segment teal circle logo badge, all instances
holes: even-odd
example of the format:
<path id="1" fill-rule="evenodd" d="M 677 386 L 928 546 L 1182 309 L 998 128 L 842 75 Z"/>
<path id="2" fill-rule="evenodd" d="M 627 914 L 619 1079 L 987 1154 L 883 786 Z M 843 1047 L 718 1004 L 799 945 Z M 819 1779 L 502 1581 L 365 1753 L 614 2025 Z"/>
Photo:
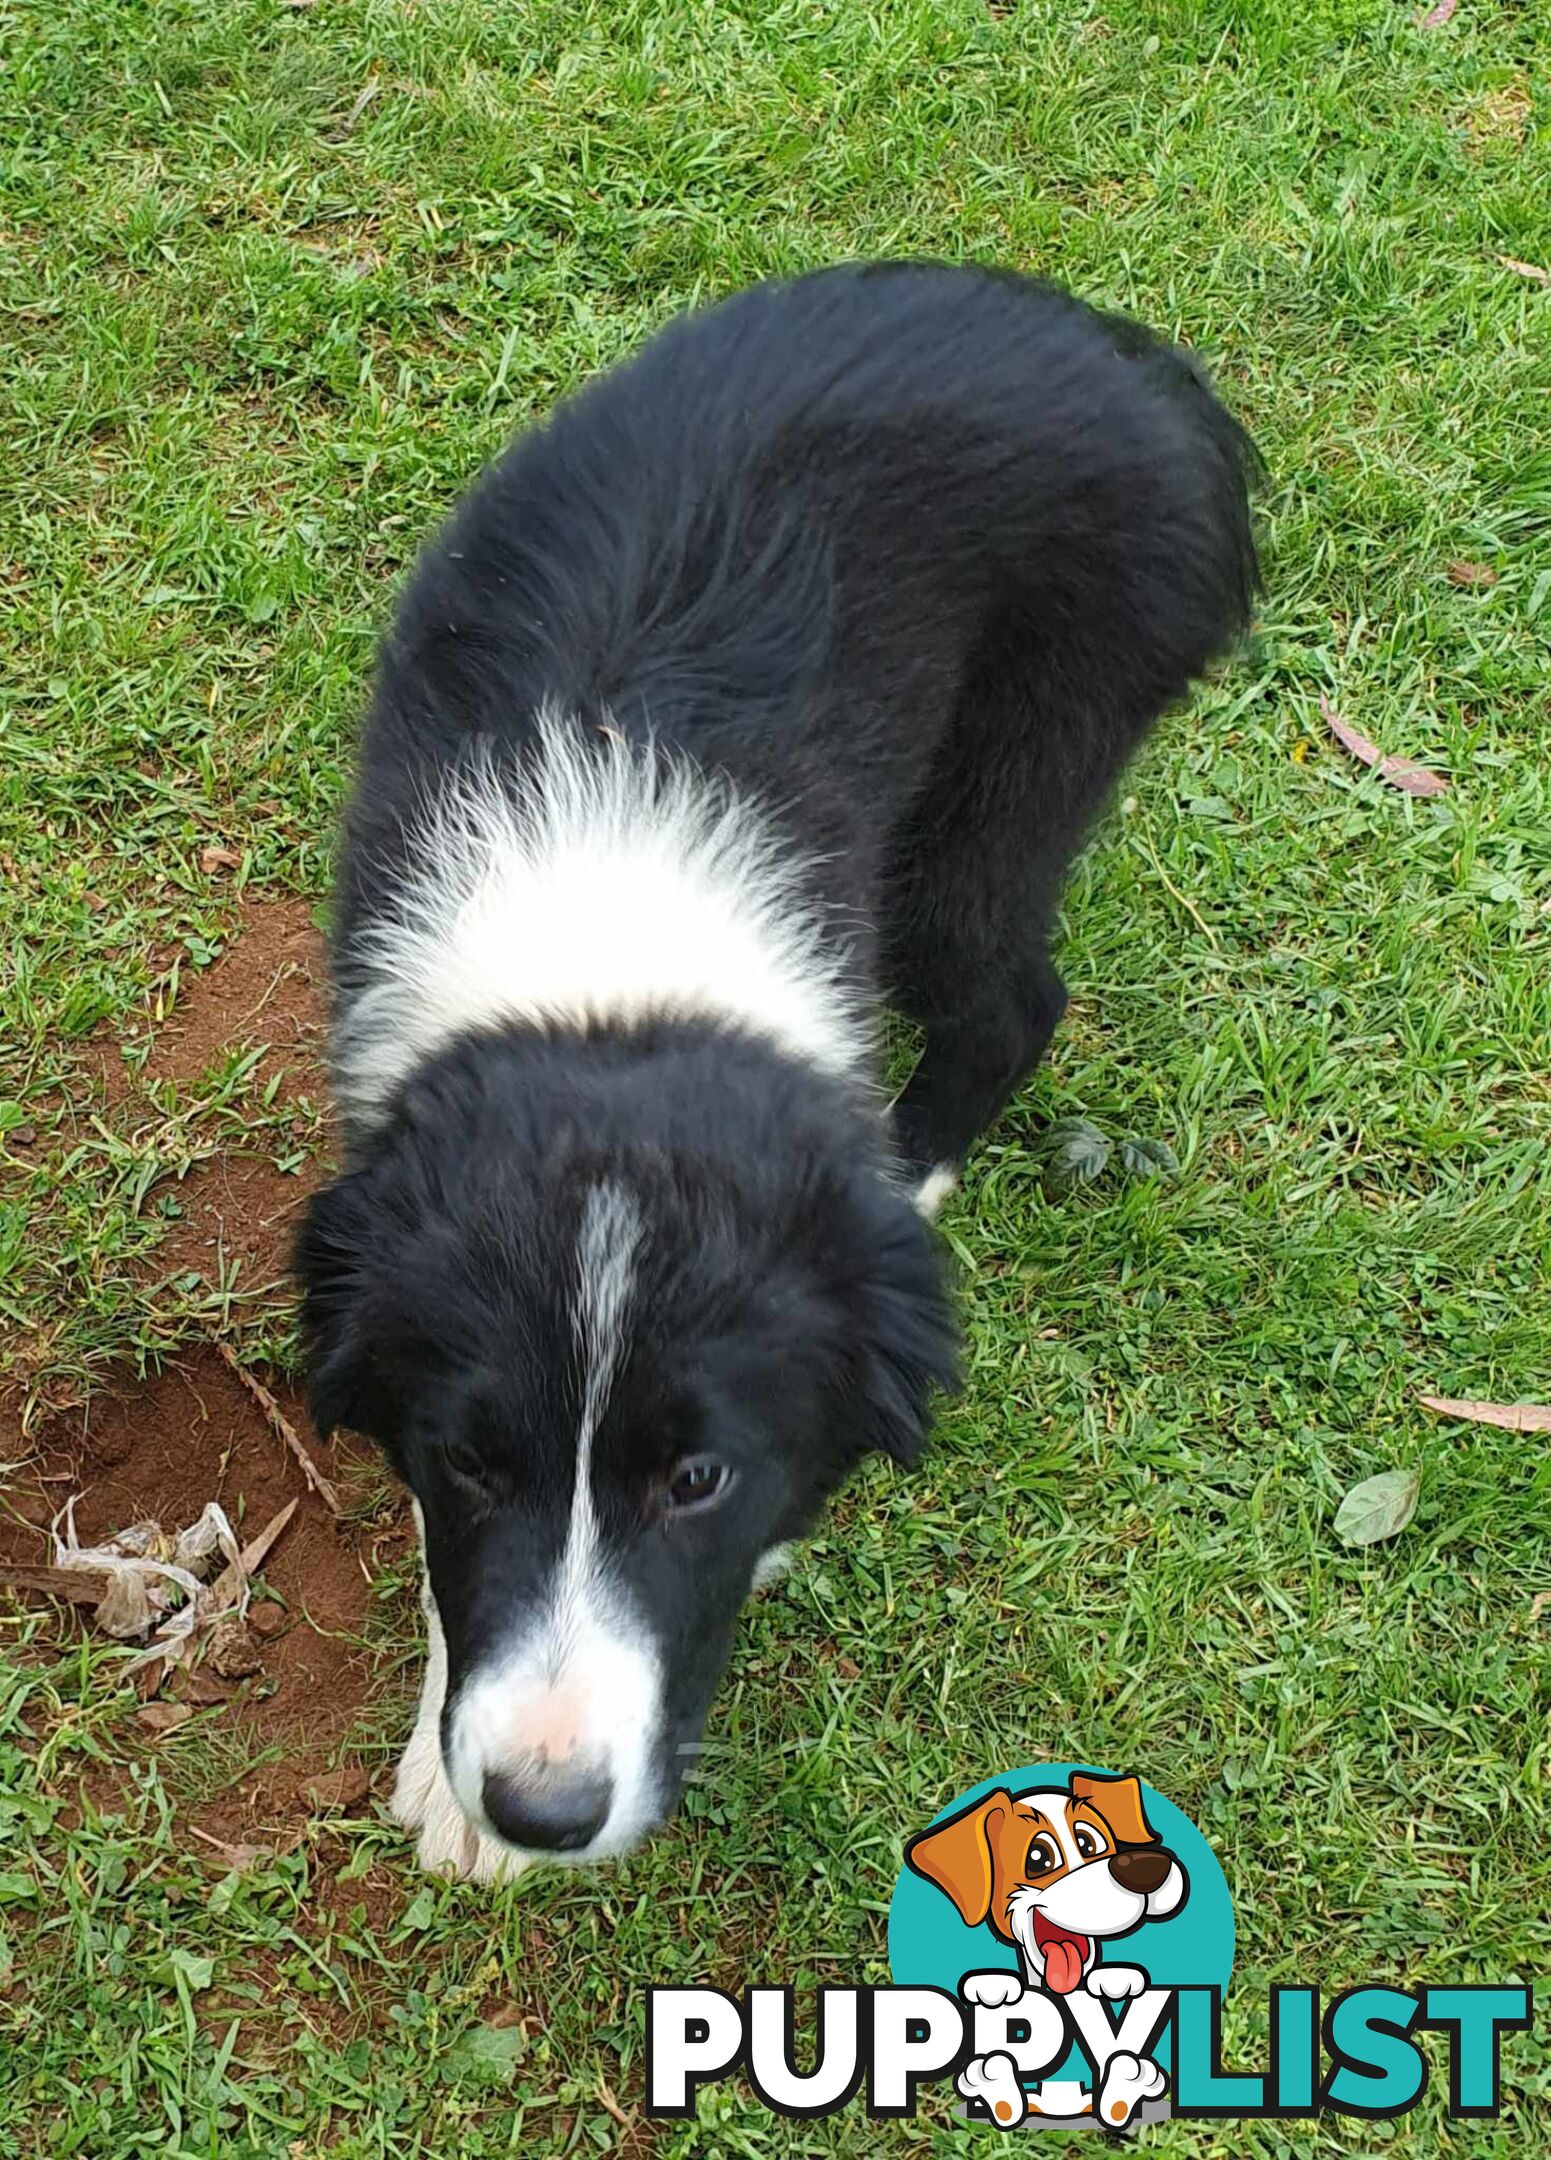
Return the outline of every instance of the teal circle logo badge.
<path id="1" fill-rule="evenodd" d="M 894 1984 L 938 1989 L 961 1999 L 972 2022 L 974 2044 L 955 2081 L 967 2116 L 1006 2129 L 1099 2127 L 1111 2133 L 1168 2116 L 1172 2058 L 1170 2004 L 1179 1989 L 1227 1990 L 1234 1956 L 1234 1920 L 1229 1888 L 1211 1847 L 1182 1810 L 1137 1777 L 1078 1764 L 1044 1764 L 1011 1771 L 972 1787 L 909 1839 L 889 1912 L 888 1949 Z"/>

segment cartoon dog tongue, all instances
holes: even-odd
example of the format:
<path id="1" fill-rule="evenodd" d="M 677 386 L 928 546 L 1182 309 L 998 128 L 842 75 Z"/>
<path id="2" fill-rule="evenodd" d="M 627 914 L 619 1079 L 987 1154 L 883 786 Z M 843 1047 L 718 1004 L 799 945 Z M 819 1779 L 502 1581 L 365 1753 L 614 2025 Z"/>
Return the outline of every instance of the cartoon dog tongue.
<path id="1" fill-rule="evenodd" d="M 1034 1916 L 1034 1941 L 1045 1959 L 1044 1986 L 1051 1992 L 1063 1995 L 1074 1991 L 1081 1983 L 1084 1967 L 1091 1947 L 1089 1938 L 1060 1928 L 1047 1920 L 1043 1914 L 1036 1912 Z"/>

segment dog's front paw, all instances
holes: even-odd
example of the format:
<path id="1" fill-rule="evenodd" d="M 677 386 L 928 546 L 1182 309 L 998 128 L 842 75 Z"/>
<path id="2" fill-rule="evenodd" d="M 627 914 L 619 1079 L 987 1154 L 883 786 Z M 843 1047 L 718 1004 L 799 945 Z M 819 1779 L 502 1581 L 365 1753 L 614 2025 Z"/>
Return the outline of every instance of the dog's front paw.
<path id="1" fill-rule="evenodd" d="M 961 1993 L 964 2000 L 976 2007 L 996 2009 L 1005 2007 L 1018 2000 L 1025 1991 L 1023 1980 L 1019 1974 L 999 1969 L 967 1974 L 961 1982 Z"/>
<path id="2" fill-rule="evenodd" d="M 400 1759 L 389 1807 L 390 1816 L 400 1827 L 410 1832 L 418 1832 L 427 1821 L 440 1789 L 446 1786 L 436 1721 L 422 1718 L 417 1724 Z"/>
<path id="3" fill-rule="evenodd" d="M 529 1865 L 527 1859 L 496 1839 L 479 1831 L 463 1812 L 441 1770 L 438 1753 L 438 1778 L 419 1821 L 403 1825 L 420 1831 L 416 1853 L 419 1865 L 429 1873 L 452 1876 L 485 1884 L 511 1879 Z"/>
<path id="4" fill-rule="evenodd" d="M 1112 2129 L 1125 2127 L 1141 2102 L 1160 2097 L 1167 2089 L 1166 2075 L 1158 2065 L 1128 2052 L 1120 2052 L 1111 2057 L 1105 2071 L 1098 2099 L 1097 2114 L 1104 2126 Z"/>
<path id="5" fill-rule="evenodd" d="M 1106 1966 L 1100 1965 L 1091 1970 L 1085 1981 L 1086 1991 L 1093 1996 L 1114 2001 L 1128 2000 L 1142 1994 L 1148 1985 L 1147 1975 L 1138 1968 L 1121 1965 Z"/>
<path id="6" fill-rule="evenodd" d="M 1002 2050 L 983 2057 L 972 2059 L 958 2075 L 955 2088 L 966 2101 L 983 2101 L 992 2120 L 1005 2130 L 1015 2128 L 1023 2121 L 1026 2111 L 1026 2099 L 1011 2056 Z"/>

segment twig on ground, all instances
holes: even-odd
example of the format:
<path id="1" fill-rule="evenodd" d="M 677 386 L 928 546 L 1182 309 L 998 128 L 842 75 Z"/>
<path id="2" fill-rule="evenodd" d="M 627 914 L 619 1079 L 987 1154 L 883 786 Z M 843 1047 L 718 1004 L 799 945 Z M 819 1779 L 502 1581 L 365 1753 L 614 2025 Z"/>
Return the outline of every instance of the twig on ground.
<path id="1" fill-rule="evenodd" d="M 332 1484 L 317 1467 L 300 1437 L 271 1392 L 241 1362 L 227 1344 L 217 1341 L 215 1347 L 225 1363 L 262 1409 L 273 1430 L 299 1465 L 309 1486 L 322 1500 L 336 1519 L 342 1518 L 345 1511 Z"/>

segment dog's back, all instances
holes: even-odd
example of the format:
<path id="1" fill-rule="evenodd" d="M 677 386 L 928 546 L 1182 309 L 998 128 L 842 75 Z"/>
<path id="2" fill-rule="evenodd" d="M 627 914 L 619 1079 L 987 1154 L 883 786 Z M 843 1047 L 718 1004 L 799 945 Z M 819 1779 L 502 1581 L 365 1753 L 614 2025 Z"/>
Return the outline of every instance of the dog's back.
<path id="1" fill-rule="evenodd" d="M 851 850 L 894 824 L 923 789 L 978 655 L 1012 649 L 1051 685 L 1033 761 L 1073 773 L 1073 795 L 1087 798 L 1161 704 L 1177 695 L 1246 617 L 1255 571 L 1246 504 L 1249 444 L 1185 358 L 1133 324 L 1104 318 L 1059 290 L 1009 274 L 922 264 L 842 268 L 754 290 L 673 323 L 627 364 L 580 392 L 491 468 L 417 568 L 385 658 L 363 762 L 392 799 L 455 756 L 471 734 L 518 744 L 542 705 L 680 745 L 783 802 L 802 801 L 818 842 Z M 976 744 L 976 761 L 1004 776 L 1014 745 Z M 369 784 L 357 824 L 402 808 Z"/>

